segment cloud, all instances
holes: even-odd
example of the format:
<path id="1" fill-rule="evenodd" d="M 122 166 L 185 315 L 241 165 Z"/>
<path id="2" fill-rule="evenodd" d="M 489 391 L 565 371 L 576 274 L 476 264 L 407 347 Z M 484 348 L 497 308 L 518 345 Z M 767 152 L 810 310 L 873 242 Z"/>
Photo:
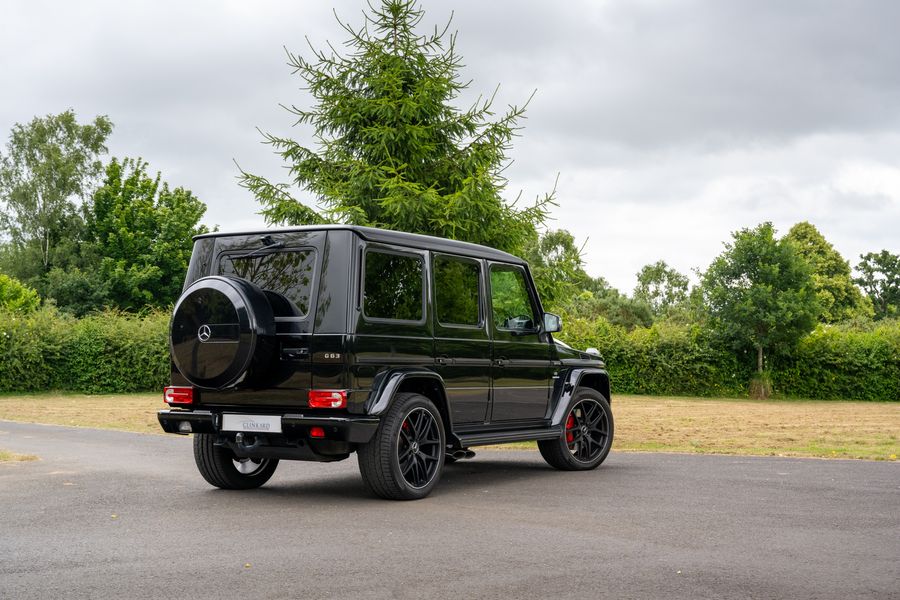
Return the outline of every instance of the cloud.
<path id="1" fill-rule="evenodd" d="M 427 2 L 424 26 L 443 25 L 452 12 L 464 66 L 460 77 L 473 83 L 458 101 L 463 106 L 500 85 L 497 107 L 521 103 L 537 90 L 511 154 L 508 197 L 531 198 L 550 189 L 558 173 L 560 206 L 551 226 L 567 228 L 584 241 L 588 270 L 629 292 L 642 265 L 663 258 L 683 272 L 708 265 L 734 230 L 771 219 L 783 233 L 796 221 L 809 220 L 854 264 L 859 253 L 886 248 L 897 253 L 900 224 L 900 36 L 896 35 L 900 4 L 887 2 L 657 1 L 459 3 L 444 1 Z M 305 36 L 319 49 L 329 40 L 338 47 L 348 36 L 335 21 L 329 4 L 306 2 L 119 2 L 92 0 L 76 3 L 12 0 L 0 21 L 0 132 L 38 115 L 74 108 L 82 119 L 107 113 L 117 125 L 109 147 L 116 156 L 142 156 L 172 184 L 190 188 L 209 205 L 207 220 L 229 230 L 262 225 L 254 199 L 236 185 L 234 159 L 244 168 L 283 181 L 283 164 L 261 141 L 257 128 L 310 141 L 278 105 L 309 101 L 300 80 L 286 67 L 283 46 L 309 57 Z M 364 2 L 344 0 L 333 4 L 340 18 L 359 25 Z"/>

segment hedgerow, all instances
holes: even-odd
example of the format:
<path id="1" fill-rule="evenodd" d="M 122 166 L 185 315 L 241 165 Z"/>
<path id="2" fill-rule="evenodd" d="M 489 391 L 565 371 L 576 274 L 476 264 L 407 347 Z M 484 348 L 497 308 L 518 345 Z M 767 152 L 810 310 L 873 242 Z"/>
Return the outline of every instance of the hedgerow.
<path id="1" fill-rule="evenodd" d="M 0 391 L 12 392 L 54 389 L 91 393 L 110 393 L 158 390 L 167 383 L 170 369 L 167 339 L 169 315 L 161 311 L 138 315 L 107 311 L 76 319 L 59 312 L 52 307 L 45 307 L 29 315 L 0 312 Z"/>
<path id="2" fill-rule="evenodd" d="M 0 310 L 0 392 L 38 391 L 56 389 L 87 393 L 157 391 L 168 382 L 170 364 L 167 339 L 169 314 L 161 311 L 138 315 L 109 311 L 77 319 L 57 311 L 51 306 L 26 314 Z M 598 347 L 609 369 L 613 394 L 716 396 L 745 396 L 752 373 L 752 361 L 718 345 L 714 336 L 699 326 L 663 322 L 629 331 L 602 318 L 564 317 L 564 332 L 558 337 L 576 348 Z M 865 326 L 836 325 L 822 326 L 801 340 L 799 346 L 789 354 L 773 357 L 771 375 L 776 395 L 784 397 L 900 401 L 900 321 L 886 321 Z"/>

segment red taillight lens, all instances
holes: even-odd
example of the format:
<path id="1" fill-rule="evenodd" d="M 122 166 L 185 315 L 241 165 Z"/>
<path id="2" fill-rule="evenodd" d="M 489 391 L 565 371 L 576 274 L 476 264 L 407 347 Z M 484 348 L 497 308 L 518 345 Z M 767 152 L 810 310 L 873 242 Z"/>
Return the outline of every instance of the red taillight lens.
<path id="1" fill-rule="evenodd" d="M 323 428 L 318 426 L 312 426 L 309 431 L 310 437 L 315 438 L 325 438 L 325 432 Z"/>
<path id="2" fill-rule="evenodd" d="M 169 386 L 164 388 L 164 401 L 170 405 L 188 405 L 192 404 L 194 399 L 192 387 L 174 386 Z"/>
<path id="3" fill-rule="evenodd" d="M 347 401 L 347 390 L 309 390 L 308 403 L 310 408 L 331 408 L 329 409 L 345 408 Z"/>

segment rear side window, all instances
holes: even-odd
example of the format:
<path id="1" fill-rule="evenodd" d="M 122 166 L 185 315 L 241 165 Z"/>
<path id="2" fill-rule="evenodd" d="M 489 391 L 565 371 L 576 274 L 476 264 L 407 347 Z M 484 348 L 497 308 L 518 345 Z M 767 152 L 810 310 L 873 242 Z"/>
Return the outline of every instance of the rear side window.
<path id="1" fill-rule="evenodd" d="M 418 322 L 424 319 L 424 263 L 422 257 L 417 256 L 369 249 L 365 255 L 365 273 L 363 307 L 363 313 L 367 318 Z"/>
<path id="2" fill-rule="evenodd" d="M 435 298 L 437 319 L 440 324 L 447 325 L 478 326 L 481 322 L 479 307 L 480 273 L 480 265 L 474 261 L 446 256 L 435 256 L 434 262 Z"/>
<path id="3" fill-rule="evenodd" d="M 221 275 L 238 277 L 254 283 L 264 291 L 273 309 L 275 316 L 304 318 L 309 312 L 316 253 L 314 249 L 299 249 L 290 251 L 272 252 L 253 256 L 249 254 L 231 254 L 221 257 L 220 270 Z"/>

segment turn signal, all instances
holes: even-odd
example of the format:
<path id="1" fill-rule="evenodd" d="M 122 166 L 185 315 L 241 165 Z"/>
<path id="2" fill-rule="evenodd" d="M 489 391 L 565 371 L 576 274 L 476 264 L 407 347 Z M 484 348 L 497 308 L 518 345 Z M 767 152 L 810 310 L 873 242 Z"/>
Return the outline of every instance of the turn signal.
<path id="1" fill-rule="evenodd" d="M 164 401 L 170 405 L 191 405 L 193 402 L 193 387 L 175 386 L 169 386 L 164 388 Z"/>
<path id="2" fill-rule="evenodd" d="M 308 397 L 308 404 L 310 408 L 328 408 L 332 409 L 345 408 L 347 401 L 347 390 L 310 390 Z"/>

